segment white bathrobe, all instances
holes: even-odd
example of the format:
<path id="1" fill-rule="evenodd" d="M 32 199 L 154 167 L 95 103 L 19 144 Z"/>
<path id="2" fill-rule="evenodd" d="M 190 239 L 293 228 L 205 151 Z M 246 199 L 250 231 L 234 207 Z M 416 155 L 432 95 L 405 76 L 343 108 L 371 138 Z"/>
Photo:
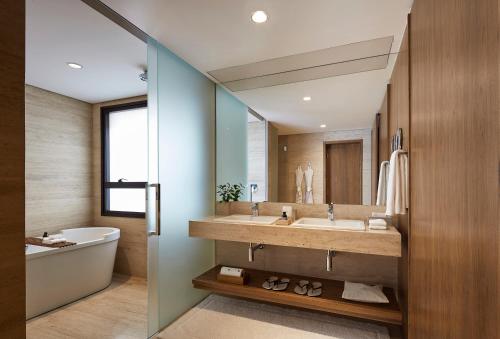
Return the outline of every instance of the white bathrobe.
<path id="1" fill-rule="evenodd" d="M 312 185 L 313 176 L 314 172 L 311 166 L 309 165 L 305 172 L 306 188 L 306 192 L 305 203 L 308 204 L 313 204 L 314 202 L 313 196 Z"/>
<path id="2" fill-rule="evenodd" d="M 303 203 L 302 186 L 302 182 L 304 174 L 303 170 L 302 170 L 301 166 L 298 166 L 295 172 L 296 176 L 296 190 L 297 188 L 296 197 L 296 203 L 300 204 Z"/>
<path id="3" fill-rule="evenodd" d="M 401 150 L 397 150 L 392 153 L 389 165 L 389 172 L 387 188 L 386 211 L 386 215 L 391 216 L 398 214 L 405 214 L 409 204 L 409 191 L 408 187 L 409 183 L 408 178 L 408 156 Z"/>

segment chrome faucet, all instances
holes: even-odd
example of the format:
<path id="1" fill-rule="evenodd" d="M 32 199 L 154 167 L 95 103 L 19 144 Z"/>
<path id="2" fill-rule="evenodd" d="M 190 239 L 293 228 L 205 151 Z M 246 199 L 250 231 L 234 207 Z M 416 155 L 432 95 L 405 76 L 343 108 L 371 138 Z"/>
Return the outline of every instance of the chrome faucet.
<path id="1" fill-rule="evenodd" d="M 328 206 L 328 218 L 330 221 L 334 221 L 335 220 L 334 209 L 334 204 L 331 202 Z"/>
<path id="2" fill-rule="evenodd" d="M 259 216 L 259 205 L 256 201 L 255 203 L 253 203 L 251 208 L 252 212 L 252 216 L 255 217 Z"/>

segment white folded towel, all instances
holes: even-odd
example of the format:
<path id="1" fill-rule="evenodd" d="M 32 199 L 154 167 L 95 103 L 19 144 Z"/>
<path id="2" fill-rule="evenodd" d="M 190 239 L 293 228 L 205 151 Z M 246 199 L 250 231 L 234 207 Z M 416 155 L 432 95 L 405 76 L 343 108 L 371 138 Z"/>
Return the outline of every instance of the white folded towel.
<path id="1" fill-rule="evenodd" d="M 383 161 L 380 166 L 379 178 L 378 183 L 376 206 L 381 206 L 386 204 L 387 190 L 389 163 L 388 161 Z"/>
<path id="2" fill-rule="evenodd" d="M 371 286 L 364 284 L 345 281 L 343 295 L 342 293 L 342 298 L 345 299 L 363 302 L 378 303 L 389 303 L 389 301 L 383 292 L 383 288 L 381 285 Z"/>
<path id="3" fill-rule="evenodd" d="M 369 230 L 386 230 L 388 229 L 387 226 L 375 225 L 369 225 Z"/>
<path id="4" fill-rule="evenodd" d="M 61 237 L 61 238 L 50 239 L 50 237 L 45 237 L 47 238 L 43 238 L 42 243 L 45 244 L 54 244 L 62 242 L 66 242 L 66 239 Z"/>
<path id="5" fill-rule="evenodd" d="M 369 219 L 369 225 L 372 226 L 387 226 L 387 222 L 383 219 Z"/>
<path id="6" fill-rule="evenodd" d="M 372 217 L 383 218 L 387 217 L 386 216 L 385 212 L 372 212 Z"/>
<path id="7" fill-rule="evenodd" d="M 397 150 L 392 153 L 389 166 L 389 174 L 387 187 L 386 212 L 386 216 L 392 216 L 396 214 L 405 214 L 409 204 L 408 177 L 408 156 L 401 150 Z"/>
<path id="8" fill-rule="evenodd" d="M 382 219 L 369 219 L 369 223 L 368 221 L 369 226 L 368 226 L 370 230 L 386 230 L 387 228 L 387 224 L 386 220 Z"/>

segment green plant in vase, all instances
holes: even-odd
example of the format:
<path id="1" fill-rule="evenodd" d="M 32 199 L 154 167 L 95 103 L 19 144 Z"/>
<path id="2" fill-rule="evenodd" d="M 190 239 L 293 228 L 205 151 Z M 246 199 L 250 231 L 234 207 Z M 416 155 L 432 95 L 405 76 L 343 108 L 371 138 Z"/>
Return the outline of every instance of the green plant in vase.
<path id="1" fill-rule="evenodd" d="M 227 184 L 221 184 L 217 186 L 217 193 L 221 200 L 219 201 L 222 202 L 239 201 L 245 187 L 243 184 L 235 184 L 231 185 L 230 183 L 225 183 Z"/>

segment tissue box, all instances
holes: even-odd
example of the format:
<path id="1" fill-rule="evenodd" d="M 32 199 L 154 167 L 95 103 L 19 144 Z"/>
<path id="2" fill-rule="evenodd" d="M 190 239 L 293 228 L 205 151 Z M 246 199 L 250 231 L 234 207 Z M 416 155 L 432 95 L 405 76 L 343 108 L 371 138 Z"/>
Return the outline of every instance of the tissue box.
<path id="1" fill-rule="evenodd" d="M 248 276 L 245 271 L 242 271 L 242 275 L 240 276 L 234 276 L 224 275 L 220 273 L 217 274 L 217 280 L 221 282 L 239 285 L 245 285 L 248 279 Z"/>

